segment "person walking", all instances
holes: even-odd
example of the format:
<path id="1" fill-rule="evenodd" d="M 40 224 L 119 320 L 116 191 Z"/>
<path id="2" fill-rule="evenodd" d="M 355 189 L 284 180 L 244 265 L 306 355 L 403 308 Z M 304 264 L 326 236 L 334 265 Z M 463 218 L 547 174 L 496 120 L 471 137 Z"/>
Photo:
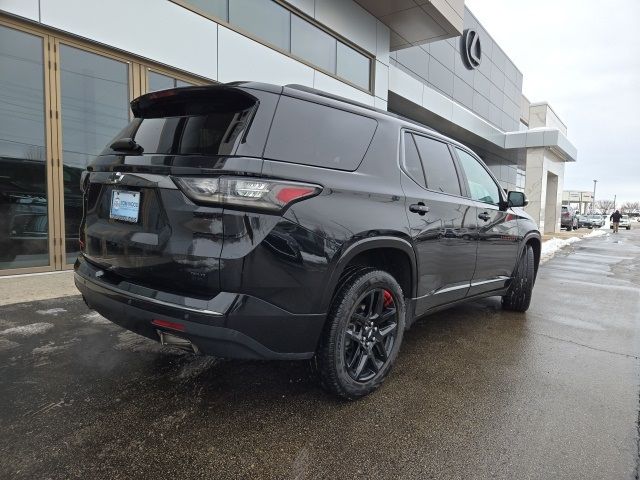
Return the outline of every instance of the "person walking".
<path id="1" fill-rule="evenodd" d="M 611 222 L 612 220 L 613 229 L 613 233 L 618 233 L 620 219 L 621 219 L 622 215 L 617 209 L 610 217 Z"/>

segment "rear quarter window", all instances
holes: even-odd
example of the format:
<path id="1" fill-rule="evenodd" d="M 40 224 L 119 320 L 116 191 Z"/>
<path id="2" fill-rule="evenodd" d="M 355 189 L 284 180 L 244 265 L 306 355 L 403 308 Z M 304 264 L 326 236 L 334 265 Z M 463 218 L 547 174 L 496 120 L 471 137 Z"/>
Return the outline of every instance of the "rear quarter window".
<path id="1" fill-rule="evenodd" d="M 371 118 L 319 104 L 283 96 L 278 104 L 265 152 L 265 158 L 286 162 L 350 171 L 357 169 L 369 146 L 377 127 L 377 121 Z"/>

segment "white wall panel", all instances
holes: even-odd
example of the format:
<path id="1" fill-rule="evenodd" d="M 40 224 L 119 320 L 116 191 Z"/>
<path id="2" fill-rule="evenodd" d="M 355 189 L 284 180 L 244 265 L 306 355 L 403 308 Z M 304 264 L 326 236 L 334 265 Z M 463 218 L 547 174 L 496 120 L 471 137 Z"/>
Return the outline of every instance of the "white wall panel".
<path id="1" fill-rule="evenodd" d="M 315 16 L 316 20 L 358 45 L 372 54 L 376 54 L 376 18 L 361 7 L 352 0 L 316 0 L 315 5 Z"/>
<path id="2" fill-rule="evenodd" d="M 389 72 L 389 83 L 388 90 L 406 98 L 418 105 L 423 105 L 423 91 L 425 87 L 423 83 L 396 67 L 390 67 Z M 449 117 L 445 118 L 450 118 L 451 113 L 449 108 Z"/>
<path id="3" fill-rule="evenodd" d="M 42 23 L 88 38 L 167 65 L 213 79 L 217 79 L 217 24 L 166 0 L 149 2 L 149 0 L 109 0 L 99 1 L 77 0 L 46 0 L 41 3 L 41 19 Z"/>
<path id="4" fill-rule="evenodd" d="M 375 88 L 374 90 L 375 96 L 387 102 L 388 97 L 389 81 L 389 67 L 381 62 L 375 61 Z"/>
<path id="5" fill-rule="evenodd" d="M 321 90 L 357 101 L 366 104 L 370 106 L 374 106 L 374 97 L 363 92 L 321 72 L 316 71 L 315 74 L 314 88 Z"/>
<path id="6" fill-rule="evenodd" d="M 225 82 L 249 80 L 283 85 L 293 83 L 313 87 L 313 69 L 289 57 L 224 27 L 219 26 L 219 61 L 218 65 L 219 81 Z"/>
<path id="7" fill-rule="evenodd" d="M 0 0 L 0 10 L 3 10 L 7 12 L 37 21 L 39 20 L 39 0 Z"/>

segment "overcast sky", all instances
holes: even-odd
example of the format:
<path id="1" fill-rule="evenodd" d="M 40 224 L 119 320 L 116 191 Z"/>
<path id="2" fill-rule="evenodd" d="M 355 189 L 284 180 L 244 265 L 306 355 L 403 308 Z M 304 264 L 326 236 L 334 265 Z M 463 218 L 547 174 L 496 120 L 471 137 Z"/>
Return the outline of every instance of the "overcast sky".
<path id="1" fill-rule="evenodd" d="M 568 137 L 578 150 L 578 162 L 566 164 L 564 189 L 593 190 L 593 179 L 598 179 L 596 199 L 612 198 L 617 193 L 618 205 L 623 201 L 640 201 L 640 32 L 640 0 L 609 0 L 605 2 L 593 0 L 466 0 L 466 4 L 494 39 L 524 75 L 523 93 L 532 102 L 547 101 L 568 127 Z"/>

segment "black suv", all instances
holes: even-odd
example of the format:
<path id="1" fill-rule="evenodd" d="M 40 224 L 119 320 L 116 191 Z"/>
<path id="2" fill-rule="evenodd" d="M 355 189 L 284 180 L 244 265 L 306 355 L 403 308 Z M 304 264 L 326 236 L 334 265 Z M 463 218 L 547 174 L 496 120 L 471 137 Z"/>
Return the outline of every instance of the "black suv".
<path id="1" fill-rule="evenodd" d="M 404 333 L 414 319 L 462 301 L 500 295 L 505 309 L 524 311 L 529 307 L 540 254 L 541 238 L 534 221 L 519 208 L 527 204 L 522 192 L 505 193 L 480 159 L 470 149 L 414 122 L 306 87 L 241 82 L 214 86 L 179 88 L 147 94 L 130 103 L 135 118 L 97 158 L 83 175 L 84 214 L 80 230 L 81 254 L 75 265 L 75 282 L 90 307 L 121 326 L 162 343 L 227 358 L 282 359 L 312 359 L 325 388 L 349 399 L 365 395 L 380 385 L 397 356 Z"/>

